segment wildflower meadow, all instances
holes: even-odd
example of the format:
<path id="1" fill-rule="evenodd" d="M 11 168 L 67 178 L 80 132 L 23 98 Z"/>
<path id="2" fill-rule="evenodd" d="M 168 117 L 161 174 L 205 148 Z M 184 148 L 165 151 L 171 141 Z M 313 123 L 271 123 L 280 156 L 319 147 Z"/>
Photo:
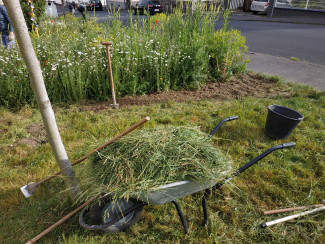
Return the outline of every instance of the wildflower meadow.
<path id="1" fill-rule="evenodd" d="M 159 14 L 152 16 L 148 15 L 144 18 L 129 16 L 129 25 L 125 26 L 119 18 L 119 11 L 108 11 L 110 22 L 98 24 L 95 19 L 84 22 L 71 15 L 65 15 L 55 19 L 43 19 L 40 23 L 39 37 L 31 35 L 34 48 L 42 69 L 47 90 L 52 103 L 73 102 L 77 101 L 90 100 L 102 101 L 111 97 L 107 59 L 105 47 L 101 43 L 105 41 L 112 41 L 114 45 L 110 47 L 113 75 L 117 97 L 163 91 L 194 88 L 198 88 L 207 81 L 218 81 L 223 80 L 236 73 L 245 71 L 248 60 L 245 55 L 247 48 L 245 44 L 245 38 L 241 36 L 239 31 L 228 28 L 227 20 L 230 12 L 224 11 L 224 24 L 221 30 L 215 31 L 215 23 L 220 13 L 219 9 L 213 8 L 208 11 L 202 6 L 198 6 L 194 14 L 189 10 L 185 13 L 179 8 L 174 9 L 172 14 Z M 0 105 L 10 107 L 21 106 L 27 104 L 35 105 L 35 101 L 30 87 L 28 74 L 20 54 L 18 47 L 8 52 L 0 48 L 0 68 L 1 72 L 0 87 Z"/>

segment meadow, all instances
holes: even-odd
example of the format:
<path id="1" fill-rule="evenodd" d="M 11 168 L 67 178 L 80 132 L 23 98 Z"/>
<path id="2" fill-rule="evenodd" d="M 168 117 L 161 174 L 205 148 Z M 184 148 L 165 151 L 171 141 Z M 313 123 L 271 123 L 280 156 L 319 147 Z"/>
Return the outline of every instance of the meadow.
<path id="1" fill-rule="evenodd" d="M 57 19 L 44 19 L 40 25 L 40 37 L 32 36 L 34 48 L 41 65 L 47 90 L 52 103 L 68 103 L 87 100 L 103 101 L 111 98 L 111 89 L 109 83 L 109 73 L 107 67 L 107 59 L 105 47 L 100 43 L 110 41 L 114 43 L 110 48 L 115 89 L 117 97 L 128 95 L 139 95 L 162 91 L 197 88 L 209 81 L 226 79 L 232 75 L 245 71 L 248 59 L 245 55 L 247 48 L 245 44 L 245 38 L 241 36 L 239 31 L 228 28 L 227 24 L 220 30 L 215 31 L 215 22 L 219 15 L 219 9 L 214 8 L 208 11 L 200 7 L 193 15 L 189 10 L 185 13 L 176 8 L 173 14 L 161 14 L 133 19 L 130 12 L 130 24 L 125 26 L 119 18 L 119 12 L 114 10 L 109 12 L 111 19 L 108 23 L 98 24 L 95 19 L 84 22 L 69 14 L 63 16 Z M 0 68 L 1 72 L 0 87 L 0 106 L 17 107 L 27 104 L 36 105 L 29 83 L 28 73 L 17 48 L 10 52 L 0 49 Z M 229 18 L 229 10 L 225 15 L 225 19 Z"/>
<path id="2" fill-rule="evenodd" d="M 245 79 L 235 83 L 227 79 L 233 75 L 246 72 L 246 50 L 245 41 L 236 30 L 229 30 L 225 21 L 224 28 L 215 32 L 213 22 L 217 16 L 217 11 L 210 15 L 194 16 L 176 12 L 172 15 L 149 16 L 142 22 L 123 27 L 114 12 L 109 28 L 91 21 L 83 23 L 71 16 L 53 21 L 46 20 L 39 38 L 32 38 L 39 59 L 62 139 L 70 160 L 75 160 L 117 135 L 147 115 L 152 118 L 140 128 L 151 129 L 163 125 L 196 127 L 208 135 L 220 120 L 235 115 L 239 116 L 238 120 L 226 123 L 211 139 L 212 145 L 220 149 L 231 161 L 232 169 L 236 169 L 271 147 L 286 142 L 296 142 L 296 147 L 277 151 L 264 158 L 256 165 L 226 184 L 219 190 L 208 198 L 209 222 L 206 228 L 201 227 L 203 216 L 201 205 L 202 192 L 178 200 L 188 221 L 190 231 L 185 233 L 174 206 L 170 203 L 159 206 L 146 205 L 139 221 L 126 232 L 111 234 L 83 229 L 78 222 L 78 214 L 43 237 L 38 243 L 279 243 L 325 243 L 325 229 L 324 211 L 265 229 L 259 228 L 262 222 L 288 215 L 263 216 L 264 210 L 315 204 L 325 198 L 325 154 L 325 93 L 309 87 L 285 82 L 281 78 L 250 74 L 270 87 L 265 93 L 252 95 L 236 95 L 222 100 L 213 98 L 189 99 L 179 102 L 171 99 L 143 105 L 122 106 L 119 110 L 112 110 L 106 100 L 111 101 L 106 53 L 101 41 L 113 41 L 112 56 L 114 76 L 118 97 L 132 94 L 134 99 L 146 98 L 148 93 L 159 92 L 168 96 L 170 90 L 177 90 L 203 88 L 213 82 L 228 82 L 228 87 L 237 86 L 238 90 L 245 90 Z M 59 170 L 47 139 L 40 114 L 29 86 L 28 75 L 17 49 L 7 54 L 2 49 L 0 59 L 1 76 L 0 105 L 0 243 L 24 243 L 43 231 L 77 207 L 70 202 L 62 177 L 57 177 L 39 187 L 35 195 L 26 199 L 18 189 L 29 182 L 36 182 Z M 268 105 L 279 104 L 295 109 L 304 115 L 304 119 L 286 140 L 271 140 L 264 133 Z M 90 163 L 91 158 L 73 167 L 80 183 L 83 179 L 83 168 Z M 216 87 L 211 93 L 217 94 L 222 91 Z"/>
<path id="3" fill-rule="evenodd" d="M 232 166 L 234 170 L 274 145 L 292 141 L 297 144 L 294 148 L 274 152 L 249 170 L 227 184 L 208 199 L 210 222 L 206 228 L 200 227 L 203 220 L 200 198 L 203 192 L 179 200 L 189 224 L 190 232 L 185 233 L 172 203 L 159 206 L 150 205 L 145 207 L 140 220 L 126 232 L 113 234 L 84 230 L 78 223 L 78 214 L 42 238 L 39 243 L 139 243 L 151 241 L 157 243 L 319 243 L 325 242 L 323 212 L 264 229 L 259 226 L 262 222 L 287 215 L 264 216 L 262 211 L 273 209 L 320 203 L 325 198 L 324 191 L 325 104 L 324 93 L 302 86 L 285 83 L 272 78 L 273 89 L 287 90 L 286 95 L 266 96 L 262 98 L 244 97 L 223 101 L 213 99 L 178 103 L 171 100 L 166 102 L 143 106 L 132 106 L 115 110 L 104 107 L 100 110 L 85 109 L 79 104 L 54 107 L 58 124 L 63 141 L 71 161 L 80 157 L 116 135 L 147 115 L 152 119 L 141 128 L 154 128 L 159 125 L 188 126 L 199 126 L 203 132 L 208 134 L 221 119 L 238 114 L 240 119 L 226 123 L 211 139 L 214 145 L 222 150 L 232 161 Z M 27 199 L 21 193 L 19 188 L 27 183 L 40 180 L 57 171 L 58 168 L 42 128 L 41 117 L 38 110 L 29 106 L 25 106 L 16 113 L 4 108 L 0 109 L 1 127 L 1 155 L 0 162 L 1 182 L 0 186 L 1 194 L 0 206 L 2 210 L 0 238 L 1 243 L 21 243 L 30 239 L 60 219 L 76 207 L 71 205 L 61 177 L 57 177 L 41 186 L 35 195 Z M 264 129 L 267 112 L 267 107 L 272 104 L 280 104 L 296 109 L 306 117 L 292 133 L 287 140 L 272 140 L 264 135 Z M 88 160 L 74 167 L 78 179 L 82 182 L 82 168 L 91 161 Z"/>

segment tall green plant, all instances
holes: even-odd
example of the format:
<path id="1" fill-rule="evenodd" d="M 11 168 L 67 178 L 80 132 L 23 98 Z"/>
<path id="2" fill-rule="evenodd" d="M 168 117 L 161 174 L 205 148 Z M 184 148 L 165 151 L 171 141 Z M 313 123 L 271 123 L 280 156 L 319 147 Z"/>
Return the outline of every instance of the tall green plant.
<path id="1" fill-rule="evenodd" d="M 230 10 L 228 9 L 224 11 L 224 19 L 222 28 L 215 33 L 209 41 L 210 68 L 210 74 L 216 79 L 220 79 L 224 80 L 238 73 L 245 72 L 246 66 L 249 61 L 248 57 L 246 55 L 248 48 L 245 44 L 246 38 L 240 35 L 240 31 L 234 29 L 230 29 L 228 25 L 230 16 Z"/>
<path id="2" fill-rule="evenodd" d="M 174 90 L 190 88 L 198 88 L 213 76 L 216 80 L 225 78 L 232 74 L 245 70 L 247 60 L 243 59 L 246 49 L 245 40 L 238 31 L 229 30 L 225 27 L 215 33 L 215 23 L 218 17 L 218 9 L 214 8 L 208 10 L 198 2 L 194 14 L 189 7 L 184 15 L 181 8 L 173 9 L 173 14 L 148 15 L 144 18 L 130 15 L 130 26 L 123 25 L 116 10 L 109 11 L 110 21 L 102 25 L 92 20 L 83 23 L 77 18 L 71 15 L 67 15 L 63 18 L 52 19 L 44 19 L 41 24 L 40 37 L 33 39 L 34 48 L 41 65 L 50 99 L 53 103 L 86 100 L 95 100 L 99 101 L 110 99 L 111 93 L 109 73 L 107 67 L 107 58 L 105 48 L 101 45 L 101 41 L 112 41 L 111 52 L 112 66 L 116 96 L 143 94 L 152 92 Z M 20 54 L 15 50 L 8 52 L 0 49 L 0 68 L 2 75 L 0 79 L 0 104 L 7 106 L 20 106 L 27 103 L 34 104 L 34 100 L 29 85 L 29 80 L 25 68 L 22 64 Z"/>

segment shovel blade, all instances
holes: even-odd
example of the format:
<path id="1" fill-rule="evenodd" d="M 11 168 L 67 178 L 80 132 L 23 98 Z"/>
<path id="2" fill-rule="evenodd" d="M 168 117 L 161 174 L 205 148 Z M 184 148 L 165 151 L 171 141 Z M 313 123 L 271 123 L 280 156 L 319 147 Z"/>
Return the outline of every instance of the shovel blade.
<path id="1" fill-rule="evenodd" d="M 110 105 L 112 108 L 113 109 L 119 109 L 119 104 L 110 104 Z"/>

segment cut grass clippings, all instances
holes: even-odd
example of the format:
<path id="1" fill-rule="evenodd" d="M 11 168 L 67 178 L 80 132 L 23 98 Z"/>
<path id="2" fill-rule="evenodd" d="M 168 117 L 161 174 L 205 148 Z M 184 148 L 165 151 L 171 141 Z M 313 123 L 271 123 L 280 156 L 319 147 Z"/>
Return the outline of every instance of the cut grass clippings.
<path id="1" fill-rule="evenodd" d="M 110 146 L 100 151 L 94 158 L 82 174 L 82 182 L 90 186 L 86 191 L 87 198 L 104 193 L 112 195 L 114 199 L 121 198 L 128 199 L 140 193 L 145 200 L 151 191 L 157 190 L 162 185 L 184 180 L 190 180 L 199 183 L 204 183 L 209 180 L 216 181 L 224 177 L 230 172 L 231 166 L 231 162 L 219 149 L 212 145 L 205 134 L 195 127 L 175 126 L 158 126 L 155 128 L 139 130 L 122 138 Z"/>
<path id="2" fill-rule="evenodd" d="M 290 243 L 325 243 L 325 227 L 324 212 L 302 218 L 265 229 L 259 227 L 260 223 L 289 215 L 263 216 L 264 210 L 315 204 L 320 203 L 325 197 L 325 162 L 325 97 L 323 93 L 304 86 L 274 82 L 274 89 L 287 89 L 286 96 L 244 97 L 223 101 L 213 99 L 197 101 L 176 102 L 172 101 L 145 106 L 137 106 L 113 110 L 109 109 L 97 111 L 80 111 L 78 104 L 67 106 L 55 106 L 54 110 L 61 135 L 71 162 L 112 138 L 146 115 L 152 118 L 141 129 L 152 129 L 163 124 L 170 126 L 200 127 L 201 132 L 209 133 L 221 119 L 235 115 L 239 116 L 238 120 L 227 122 L 211 139 L 211 143 L 232 160 L 232 168 L 235 170 L 272 146 L 291 141 L 297 143 L 294 148 L 276 151 L 260 161 L 259 163 L 228 183 L 208 199 L 209 223 L 206 228 L 200 228 L 203 219 L 200 194 L 182 198 L 179 202 L 182 207 L 191 231 L 185 234 L 173 205 L 169 204 L 158 206 L 150 205 L 145 207 L 141 219 L 126 232 L 113 234 L 84 230 L 78 223 L 78 215 L 74 216 L 41 239 L 39 243 L 147 243 Z M 32 181 L 36 182 L 56 172 L 58 168 L 48 143 L 41 139 L 37 145 L 16 143 L 22 138 L 36 139 L 35 135 L 28 132 L 31 125 L 42 123 L 39 111 L 29 107 L 25 107 L 15 112 L 0 108 L 0 196 L 0 243 L 24 243 L 41 232 L 73 210 L 77 206 L 71 206 L 61 177 L 57 177 L 39 187 L 35 195 L 26 200 L 18 188 Z M 292 133 L 287 140 L 272 140 L 265 136 L 264 129 L 267 112 L 267 107 L 272 104 L 284 105 L 299 111 L 305 118 Z M 82 183 L 82 175 L 78 173 L 91 162 L 87 160 L 74 167 L 78 180 Z"/>

